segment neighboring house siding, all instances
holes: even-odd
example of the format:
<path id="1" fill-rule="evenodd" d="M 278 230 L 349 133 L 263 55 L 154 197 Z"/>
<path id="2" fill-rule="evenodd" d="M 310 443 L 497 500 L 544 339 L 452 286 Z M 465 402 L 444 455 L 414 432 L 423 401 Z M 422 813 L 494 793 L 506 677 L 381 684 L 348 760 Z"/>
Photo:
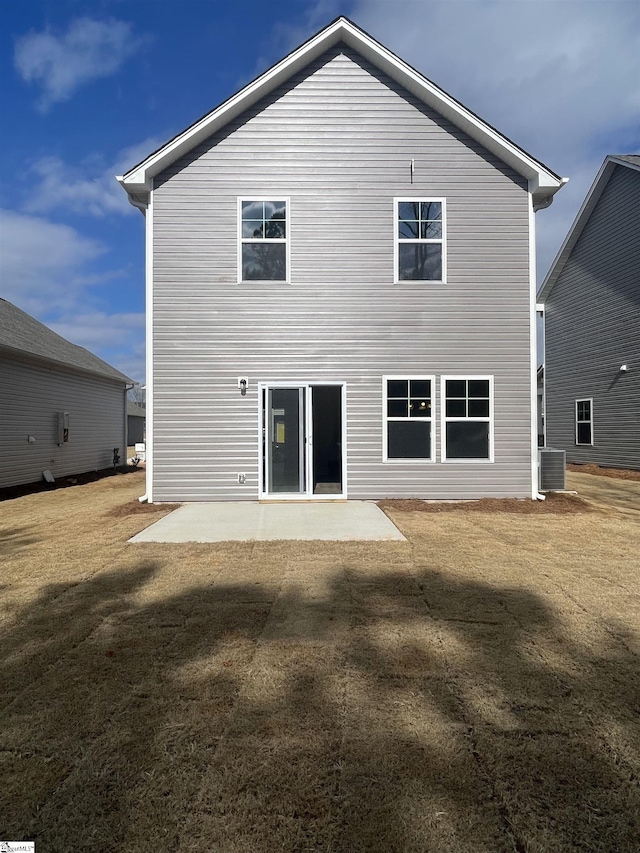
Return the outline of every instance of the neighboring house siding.
<path id="1" fill-rule="evenodd" d="M 127 416 L 128 434 L 127 440 L 129 446 L 133 446 L 135 444 L 144 442 L 144 435 L 145 419 L 138 416 Z"/>
<path id="2" fill-rule="evenodd" d="M 545 304 L 546 352 L 545 356 L 547 445 L 567 450 L 567 461 L 640 469 L 640 172 L 617 165 Z M 593 398 L 593 424 L 594 446 L 575 446 L 575 402 L 577 398 Z M 627 374 L 618 371 L 622 363 L 630 366 Z"/>
<path id="3" fill-rule="evenodd" d="M 30 362 L 0 357 L 0 488 L 40 481 L 44 469 L 49 469 L 56 478 L 106 468 L 113 463 L 113 447 L 119 447 L 122 463 L 126 457 L 124 401 L 125 385 L 94 377 L 80 375 Z M 58 411 L 68 411 L 70 422 L 69 442 L 57 445 Z M 35 438 L 35 443 L 28 443 L 29 434 Z"/>
<path id="4" fill-rule="evenodd" d="M 154 416 L 153 500 L 256 499 L 258 478 L 258 382 L 347 382 L 347 483 L 349 498 L 421 496 L 428 498 L 531 495 L 531 389 L 529 335 L 529 198 L 525 180 L 347 48 L 335 49 L 157 177 L 153 197 L 154 247 Z M 495 378 L 495 463 L 441 463 L 440 374 L 492 374 Z M 402 373 L 436 375 L 436 462 L 382 463 L 382 375 Z M 426 197 L 446 197 L 448 285 L 394 284 L 394 197 Z M 237 197 L 290 199 L 291 284 L 237 284 Z M 237 389 L 237 377 L 249 376 L 249 390 L 244 398 Z M 246 485 L 237 485 L 237 472 L 247 473 Z M 415 160 L 413 184 L 409 166 Z"/>

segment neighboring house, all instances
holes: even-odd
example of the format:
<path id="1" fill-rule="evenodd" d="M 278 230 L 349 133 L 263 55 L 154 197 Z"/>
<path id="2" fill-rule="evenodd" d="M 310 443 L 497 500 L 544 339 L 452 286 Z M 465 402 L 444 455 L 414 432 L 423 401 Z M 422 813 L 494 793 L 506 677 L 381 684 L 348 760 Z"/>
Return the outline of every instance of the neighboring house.
<path id="1" fill-rule="evenodd" d="M 36 482 L 43 478 L 43 471 L 49 470 L 55 478 L 108 468 L 113 464 L 113 451 L 117 446 L 122 462 L 126 462 L 126 391 L 132 381 L 86 349 L 72 344 L 6 300 L 0 298 L 0 488 Z"/>
<path id="2" fill-rule="evenodd" d="M 147 498 L 162 501 L 416 497 L 439 499 L 496 496 L 532 497 L 537 491 L 536 350 L 534 210 L 547 206 L 564 181 L 350 22 L 339 18 L 239 92 L 117 179 L 147 218 Z"/>
<path id="3" fill-rule="evenodd" d="M 545 328 L 545 421 L 547 446 L 565 450 L 567 461 L 575 463 L 594 463 L 605 466 L 640 469 L 640 155 L 611 155 L 606 158 L 541 288 L 539 300 L 544 306 Z"/>
<path id="4" fill-rule="evenodd" d="M 145 428 L 145 421 L 146 413 L 145 409 L 136 403 L 131 401 L 127 401 L 127 423 L 128 445 L 133 446 L 134 444 L 144 442 Z"/>

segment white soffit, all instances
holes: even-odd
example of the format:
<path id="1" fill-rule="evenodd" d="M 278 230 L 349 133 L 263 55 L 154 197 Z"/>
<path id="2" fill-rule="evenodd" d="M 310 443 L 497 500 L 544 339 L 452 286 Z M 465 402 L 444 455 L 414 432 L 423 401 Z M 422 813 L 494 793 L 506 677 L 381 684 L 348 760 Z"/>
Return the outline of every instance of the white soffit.
<path id="1" fill-rule="evenodd" d="M 406 89 L 485 147 L 530 182 L 530 189 L 538 199 L 550 198 L 566 181 L 529 155 L 457 101 L 347 19 L 341 16 L 221 105 L 179 134 L 128 172 L 117 179 L 130 195 L 149 192 L 153 177 L 272 91 L 340 41 L 355 50 Z"/>

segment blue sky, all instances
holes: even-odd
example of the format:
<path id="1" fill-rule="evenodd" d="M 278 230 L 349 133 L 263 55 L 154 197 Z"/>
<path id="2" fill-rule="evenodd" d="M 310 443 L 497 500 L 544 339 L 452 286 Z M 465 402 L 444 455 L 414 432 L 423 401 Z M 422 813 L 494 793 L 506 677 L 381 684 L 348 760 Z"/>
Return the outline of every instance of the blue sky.
<path id="1" fill-rule="evenodd" d="M 340 14 L 344 14 L 550 168 L 571 179 L 549 210 L 538 214 L 538 268 L 541 281 L 606 153 L 640 153 L 640 1 L 626 0 L 298 0 L 226 2 L 195 0 L 4 0 L 0 5 L 0 108 L 2 117 L 0 171 L 0 294 L 69 339 L 90 349 L 137 381 L 144 381 L 144 218 L 130 204 L 113 178 L 203 115 Z"/>

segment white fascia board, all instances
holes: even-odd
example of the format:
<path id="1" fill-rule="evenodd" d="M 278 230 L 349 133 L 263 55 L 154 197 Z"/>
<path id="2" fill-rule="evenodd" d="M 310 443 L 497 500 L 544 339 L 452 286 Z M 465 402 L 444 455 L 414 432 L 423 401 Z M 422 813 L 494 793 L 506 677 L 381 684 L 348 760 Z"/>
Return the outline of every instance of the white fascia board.
<path id="1" fill-rule="evenodd" d="M 339 41 L 343 41 L 387 74 L 414 95 L 477 141 L 530 182 L 530 191 L 539 199 L 550 197 L 563 185 L 563 179 L 553 173 L 382 45 L 344 18 L 339 18 L 290 54 L 216 109 L 202 118 L 118 179 L 127 192 L 148 192 L 151 178 L 280 85 Z"/>
<path id="2" fill-rule="evenodd" d="M 563 243 L 550 267 L 538 292 L 538 301 L 544 303 L 549 295 L 603 192 L 613 172 L 617 165 L 629 166 L 630 164 L 615 157 L 607 156 L 604 161 L 585 198 L 567 234 Z"/>

